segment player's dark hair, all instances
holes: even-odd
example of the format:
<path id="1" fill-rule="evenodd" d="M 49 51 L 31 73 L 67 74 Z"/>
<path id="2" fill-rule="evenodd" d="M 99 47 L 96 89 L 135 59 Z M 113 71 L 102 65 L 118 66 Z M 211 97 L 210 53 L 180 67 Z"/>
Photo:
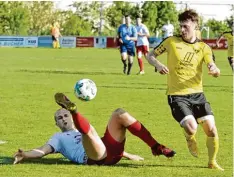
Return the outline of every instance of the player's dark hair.
<path id="1" fill-rule="evenodd" d="M 125 18 L 130 17 L 130 18 L 132 17 L 128 14 L 127 14 L 124 16 Z"/>
<path id="2" fill-rule="evenodd" d="M 178 18 L 179 22 L 188 21 L 186 20 L 191 20 L 192 22 L 196 22 L 198 25 L 199 20 L 199 16 L 198 16 L 197 12 L 191 9 L 187 10 L 183 12 L 180 14 L 179 14 Z"/>

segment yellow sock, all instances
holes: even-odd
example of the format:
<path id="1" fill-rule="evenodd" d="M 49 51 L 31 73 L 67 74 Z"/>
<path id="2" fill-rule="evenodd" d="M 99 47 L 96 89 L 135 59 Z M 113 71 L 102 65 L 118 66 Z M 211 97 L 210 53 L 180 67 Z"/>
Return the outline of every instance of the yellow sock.
<path id="1" fill-rule="evenodd" d="M 53 48 L 56 48 L 56 43 L 57 42 L 53 41 Z"/>
<path id="2" fill-rule="evenodd" d="M 183 132 L 186 138 L 186 140 L 196 139 L 195 138 L 195 134 L 191 135 L 187 134 L 187 133 L 183 128 Z"/>
<path id="3" fill-rule="evenodd" d="M 60 44 L 58 40 L 57 43 L 56 41 L 57 47 L 55 48 L 60 48 Z"/>
<path id="4" fill-rule="evenodd" d="M 206 145 L 208 149 L 209 163 L 209 164 L 216 163 L 216 156 L 218 152 L 219 148 L 219 141 L 218 137 L 207 137 Z"/>

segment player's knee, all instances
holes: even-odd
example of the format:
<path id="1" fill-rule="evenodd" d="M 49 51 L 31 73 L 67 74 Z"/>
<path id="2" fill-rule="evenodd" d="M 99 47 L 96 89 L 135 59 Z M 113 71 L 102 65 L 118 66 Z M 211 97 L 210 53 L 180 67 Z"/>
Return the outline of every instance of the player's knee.
<path id="1" fill-rule="evenodd" d="M 125 110 L 121 108 L 118 108 L 113 112 L 112 117 L 115 117 L 120 118 L 122 114 L 126 113 L 126 111 Z"/>
<path id="2" fill-rule="evenodd" d="M 191 135 L 196 133 L 197 129 L 198 126 L 196 121 L 195 120 L 194 116 L 190 115 L 186 116 L 185 116 L 180 123 L 181 127 L 185 128 L 187 133 Z"/>
<path id="3" fill-rule="evenodd" d="M 142 57 L 142 52 L 141 51 L 137 53 L 137 57 L 140 58 Z"/>
<path id="4" fill-rule="evenodd" d="M 207 136 L 212 137 L 218 136 L 217 135 L 217 131 L 215 123 L 214 116 L 212 115 L 208 115 L 204 116 L 198 119 L 198 123 L 202 125 L 207 135 Z"/>

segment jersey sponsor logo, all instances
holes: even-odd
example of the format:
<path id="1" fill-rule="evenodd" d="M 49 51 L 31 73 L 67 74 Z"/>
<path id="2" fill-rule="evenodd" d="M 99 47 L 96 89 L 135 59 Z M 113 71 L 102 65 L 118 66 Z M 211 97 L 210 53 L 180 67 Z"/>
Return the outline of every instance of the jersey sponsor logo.
<path id="1" fill-rule="evenodd" d="M 160 46 L 156 49 L 159 54 L 161 54 L 167 49 L 162 45 Z"/>
<path id="2" fill-rule="evenodd" d="M 181 61 L 188 63 L 190 63 L 192 60 L 195 53 L 191 52 L 187 52 L 183 60 Z"/>

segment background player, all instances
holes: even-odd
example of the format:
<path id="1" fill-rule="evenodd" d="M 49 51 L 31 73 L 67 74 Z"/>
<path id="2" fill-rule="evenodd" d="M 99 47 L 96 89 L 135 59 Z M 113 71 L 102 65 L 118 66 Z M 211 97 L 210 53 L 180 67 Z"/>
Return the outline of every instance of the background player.
<path id="1" fill-rule="evenodd" d="M 142 24 L 142 20 L 140 16 L 136 19 L 136 22 L 137 36 L 138 34 L 136 47 L 137 49 L 137 54 L 138 62 L 140 69 L 139 73 L 141 75 L 145 73 L 144 70 L 144 64 L 142 58 L 143 54 L 146 57 L 149 51 L 149 44 L 148 37 L 150 36 L 148 28 L 147 29 L 146 25 Z"/>
<path id="2" fill-rule="evenodd" d="M 233 71 L 234 67 L 233 60 L 234 55 L 233 52 L 233 44 L 234 36 L 233 38 L 234 32 L 234 26 L 232 23 L 232 31 L 228 32 L 225 32 L 217 39 L 216 44 L 218 48 L 220 47 L 219 43 L 222 38 L 223 40 L 223 37 L 226 38 L 228 45 L 228 60 L 230 65 Z"/>
<path id="3" fill-rule="evenodd" d="M 60 48 L 59 37 L 63 36 L 61 35 L 58 22 L 54 22 L 52 28 L 51 27 L 51 32 L 53 44 L 53 48 Z"/>
<path id="4" fill-rule="evenodd" d="M 174 27 L 170 22 L 168 19 L 167 24 L 163 25 L 162 30 L 162 38 L 164 39 L 168 37 L 173 36 L 174 28 Z"/>
<path id="5" fill-rule="evenodd" d="M 137 32 L 135 26 L 131 24 L 131 20 L 130 16 L 126 16 L 125 19 L 125 21 L 126 23 L 122 25 L 118 28 L 118 34 L 117 36 L 119 40 L 120 44 L 120 48 L 121 58 L 124 66 L 123 69 L 124 74 L 130 74 L 133 63 L 133 59 L 135 55 L 135 41 L 137 41 Z M 126 72 L 127 66 L 127 58 L 128 60 L 128 69 Z"/>

